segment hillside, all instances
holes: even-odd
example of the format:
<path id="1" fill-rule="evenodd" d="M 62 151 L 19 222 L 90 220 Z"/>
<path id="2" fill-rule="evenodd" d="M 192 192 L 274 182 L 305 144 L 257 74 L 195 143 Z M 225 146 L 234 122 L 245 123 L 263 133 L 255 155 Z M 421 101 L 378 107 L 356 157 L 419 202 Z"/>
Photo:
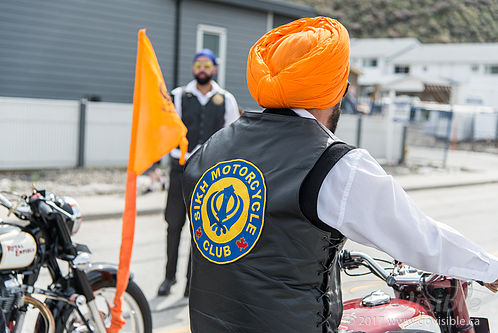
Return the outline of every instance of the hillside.
<path id="1" fill-rule="evenodd" d="M 324 15 L 339 19 L 348 29 L 351 36 L 355 38 L 378 37 L 416 37 L 422 42 L 427 43 L 468 42 L 498 42 L 498 0 L 347 0 L 293 0 L 294 2 L 312 5 L 319 15 Z"/>

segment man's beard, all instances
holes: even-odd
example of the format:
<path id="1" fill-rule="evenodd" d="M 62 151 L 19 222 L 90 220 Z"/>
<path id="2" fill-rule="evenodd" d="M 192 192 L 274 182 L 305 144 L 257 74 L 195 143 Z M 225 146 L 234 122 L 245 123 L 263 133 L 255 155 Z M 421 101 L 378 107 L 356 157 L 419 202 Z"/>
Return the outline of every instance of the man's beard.
<path id="1" fill-rule="evenodd" d="M 205 74 L 203 76 L 199 76 L 200 72 L 198 75 L 194 75 L 194 76 L 196 80 L 199 85 L 204 85 L 210 82 L 212 78 L 212 75 L 209 75 L 205 73 L 203 73 L 201 74 Z"/>
<path id="2" fill-rule="evenodd" d="M 330 115 L 327 121 L 326 126 L 331 132 L 335 133 L 340 116 L 340 108 L 341 104 L 339 103 L 334 106 L 333 107 L 332 113 Z"/>

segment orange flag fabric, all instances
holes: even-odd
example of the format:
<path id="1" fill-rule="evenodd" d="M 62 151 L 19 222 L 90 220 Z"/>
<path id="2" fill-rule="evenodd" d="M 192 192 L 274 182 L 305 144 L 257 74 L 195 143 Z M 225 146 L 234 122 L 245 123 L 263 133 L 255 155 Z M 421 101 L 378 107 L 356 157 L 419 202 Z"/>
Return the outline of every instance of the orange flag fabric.
<path id="1" fill-rule="evenodd" d="M 274 29 L 265 34 L 250 50 L 247 63 L 247 82 L 250 93 L 260 106 L 267 108 L 309 108 L 326 109 L 339 103 L 346 90 L 350 66 L 350 42 L 348 33 L 345 27 L 336 20 L 326 17 L 316 17 L 300 19 Z"/>
<path id="2" fill-rule="evenodd" d="M 180 146 L 182 156 L 179 163 L 184 164 L 188 143 L 186 136 L 187 130 L 175 110 L 167 91 L 161 71 L 151 44 L 145 33 L 145 29 L 139 30 L 134 92 L 132 128 L 126 186 L 125 205 L 123 216 L 122 236 L 116 290 L 114 301 L 114 306 L 111 310 L 112 314 L 111 326 L 107 332 L 117 333 L 126 323 L 122 317 L 122 308 L 123 294 L 127 287 L 129 278 L 129 272 L 134 238 L 136 209 L 136 183 L 137 175 L 141 174 L 162 157 L 176 147 Z"/>

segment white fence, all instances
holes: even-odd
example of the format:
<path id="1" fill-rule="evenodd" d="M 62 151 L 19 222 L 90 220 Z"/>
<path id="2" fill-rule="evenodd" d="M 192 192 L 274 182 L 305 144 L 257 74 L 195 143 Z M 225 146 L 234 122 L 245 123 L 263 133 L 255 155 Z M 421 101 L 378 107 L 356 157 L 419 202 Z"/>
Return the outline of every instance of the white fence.
<path id="1" fill-rule="evenodd" d="M 69 168 L 78 166 L 80 146 L 80 101 L 66 101 L 0 97 L 0 170 L 38 169 L 49 168 Z M 126 167 L 128 158 L 132 116 L 132 104 L 87 102 L 84 141 L 84 167 Z M 359 146 L 368 149 L 374 157 L 384 162 L 397 163 L 402 156 L 402 125 L 391 121 L 386 117 L 363 117 L 360 124 L 357 116 L 343 115 L 339 123 L 337 135 L 350 144 L 357 145 L 358 129 L 361 128 Z"/>
<path id="2" fill-rule="evenodd" d="M 127 166 L 131 131 L 132 115 L 132 104 L 127 104 L 89 102 L 87 108 L 85 144 L 85 166 L 95 167 L 112 166 Z"/>
<path id="3" fill-rule="evenodd" d="M 79 101 L 70 101 L 12 98 L 0 98 L 0 170 L 26 169 L 59 168 L 68 168 L 77 166 L 78 160 L 80 135 L 79 131 L 80 105 Z M 127 166 L 132 114 L 132 104 L 126 104 L 88 102 L 86 112 L 86 120 L 84 165 L 89 167 L 112 166 Z"/>
<path id="4" fill-rule="evenodd" d="M 369 151 L 372 156 L 382 163 L 393 164 L 397 164 L 403 157 L 403 123 L 395 122 L 387 116 L 362 116 L 361 121 L 358 115 L 347 115 L 341 115 L 337 129 L 336 134 L 339 138 L 350 144 L 363 148 Z"/>

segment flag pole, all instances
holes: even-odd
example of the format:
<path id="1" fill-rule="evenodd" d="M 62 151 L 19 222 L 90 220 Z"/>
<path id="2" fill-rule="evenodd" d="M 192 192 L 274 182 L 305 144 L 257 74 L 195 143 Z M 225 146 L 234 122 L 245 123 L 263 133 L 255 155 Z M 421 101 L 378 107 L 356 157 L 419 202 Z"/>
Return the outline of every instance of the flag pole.
<path id="1" fill-rule="evenodd" d="M 125 197 L 125 207 L 123 213 L 122 236 L 116 285 L 116 293 L 111 311 L 112 317 L 108 333 L 117 333 L 127 323 L 122 316 L 123 295 L 128 285 L 134 238 L 136 217 L 137 176 L 142 173 L 174 148 L 180 146 L 182 155 L 179 163 L 184 164 L 188 143 L 186 137 L 187 129 L 175 111 L 173 103 L 165 92 L 165 83 L 155 54 L 151 44 L 145 33 L 145 29 L 141 29 L 138 34 L 137 55 L 133 103 L 133 114 Z"/>

